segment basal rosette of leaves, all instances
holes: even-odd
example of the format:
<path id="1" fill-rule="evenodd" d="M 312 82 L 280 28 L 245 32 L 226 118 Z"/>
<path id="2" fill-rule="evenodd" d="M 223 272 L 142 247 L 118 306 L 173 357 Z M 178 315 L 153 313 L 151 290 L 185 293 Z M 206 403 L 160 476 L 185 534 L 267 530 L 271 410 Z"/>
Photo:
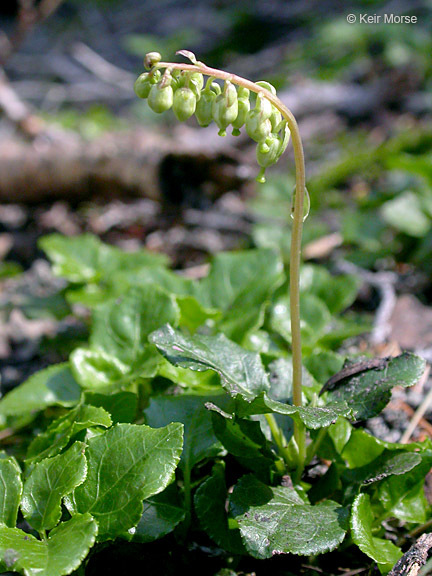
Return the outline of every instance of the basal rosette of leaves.
<path id="1" fill-rule="evenodd" d="M 303 406 L 292 403 L 292 368 L 289 352 L 290 341 L 285 294 L 287 278 L 279 253 L 265 248 L 215 255 L 206 276 L 194 282 L 171 271 L 166 260 L 143 250 L 134 255 L 121 252 L 88 235 L 71 239 L 54 235 L 41 240 L 56 273 L 68 282 L 63 294 L 66 306 L 87 305 L 92 315 L 87 344 L 73 350 L 66 362 L 41 371 L 0 400 L 1 426 L 24 430 L 38 423 L 24 455 L 3 454 L 0 460 L 0 565 L 3 570 L 14 570 L 23 574 L 64 575 L 86 565 L 89 552 L 99 543 L 115 540 L 147 545 L 168 535 L 180 544 L 187 538 L 207 538 L 210 545 L 223 549 L 241 570 L 242 559 L 250 556 L 262 560 L 285 555 L 290 559 L 329 553 L 343 544 L 344 550 L 356 547 L 385 573 L 403 552 L 385 536 L 388 523 L 408 531 L 427 523 L 431 511 L 423 490 L 425 477 L 432 463 L 430 441 L 405 445 L 381 441 L 362 429 L 361 423 L 378 414 L 388 404 L 393 386 L 409 386 L 418 381 L 424 369 L 424 361 L 409 352 L 388 360 L 382 368 L 362 371 L 319 396 L 322 385 L 343 366 L 345 358 L 337 352 L 340 340 L 329 337 L 338 321 L 349 331 L 350 321 L 343 312 L 355 299 L 359 284 L 351 276 L 333 277 L 322 266 L 304 266 L 302 281 L 304 348 Z M 293 431 L 295 422 L 308 430 L 306 473 L 300 477 Z M 326 462 L 323 473 L 313 479 L 307 471 L 317 462 Z"/>

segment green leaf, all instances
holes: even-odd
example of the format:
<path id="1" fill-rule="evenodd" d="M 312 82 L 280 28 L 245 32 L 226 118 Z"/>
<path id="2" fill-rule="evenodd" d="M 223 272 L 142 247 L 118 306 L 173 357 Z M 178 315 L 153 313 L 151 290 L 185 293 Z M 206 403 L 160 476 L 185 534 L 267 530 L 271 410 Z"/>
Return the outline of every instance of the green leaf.
<path id="1" fill-rule="evenodd" d="M 17 417 L 25 415 L 34 415 L 50 406 L 60 406 L 69 407 L 73 406 L 79 402 L 81 394 L 81 390 L 71 373 L 67 363 L 52 366 L 34 374 L 22 384 L 8 393 L 5 397 L 0 400 L 0 421 L 9 417 Z"/>
<path id="2" fill-rule="evenodd" d="M 218 374 L 214 371 L 210 370 L 204 371 L 199 371 L 192 369 L 184 368 L 179 365 L 175 365 L 169 361 L 166 357 L 161 356 L 161 361 L 158 367 L 158 375 L 165 379 L 169 380 L 184 390 L 193 390 L 192 393 L 205 394 L 202 390 L 207 392 L 220 394 L 222 391 Z"/>
<path id="3" fill-rule="evenodd" d="M 404 522 L 422 524 L 426 522 L 430 516 L 430 505 L 425 496 L 424 476 L 421 481 L 409 488 L 407 479 L 411 474 L 407 474 L 401 477 L 391 477 L 379 487 L 379 496 L 380 500 L 385 506 L 388 517 L 394 517 Z"/>
<path id="4" fill-rule="evenodd" d="M 353 428 L 348 441 L 345 445 L 342 452 L 342 458 L 346 461 L 347 467 L 352 469 L 364 467 L 370 464 L 374 461 L 378 462 L 379 457 L 390 452 L 416 452 L 425 448 L 419 443 L 404 444 L 387 442 L 376 437 L 369 433 L 365 430 L 360 428 Z"/>
<path id="5" fill-rule="evenodd" d="M 70 520 L 62 523 L 51 531 L 47 542 L 48 554 L 48 559 L 46 571 L 48 576 L 53 576 L 70 573 L 79 566 L 79 565 L 86 556 L 89 550 L 94 544 L 98 530 L 97 524 L 93 517 L 89 514 L 85 514 L 81 515 L 77 514 Z"/>
<path id="6" fill-rule="evenodd" d="M 380 413 L 390 400 L 392 388 L 396 386 L 409 387 L 418 382 L 425 369 L 425 360 L 411 353 L 404 353 L 389 360 L 384 368 L 379 370 L 373 369 L 360 373 L 341 382 L 332 390 L 328 391 L 328 398 L 332 401 L 346 401 L 354 411 L 357 420 L 364 420 L 375 416 Z"/>
<path id="7" fill-rule="evenodd" d="M 158 367 L 159 358 L 155 351 L 146 345 L 143 350 L 140 358 L 134 366 L 119 362 L 115 357 L 97 349 L 76 348 L 72 353 L 70 357 L 71 368 L 77 380 L 85 391 L 102 393 L 107 394 L 113 394 L 129 386 L 139 378 L 150 378 L 155 375 Z"/>
<path id="8" fill-rule="evenodd" d="M 213 430 L 211 413 L 204 404 L 209 400 L 218 399 L 223 405 L 228 397 L 224 395 L 206 397 L 206 396 L 181 395 L 179 396 L 157 396 L 151 399 L 149 407 L 144 412 L 147 422 L 150 426 L 158 428 L 166 425 L 174 421 L 182 422 L 184 426 L 184 446 L 179 466 L 183 470 L 187 469 L 190 471 L 197 464 L 204 459 L 213 457 L 221 453 L 221 446 Z"/>
<path id="9" fill-rule="evenodd" d="M 327 269 L 321 266 L 307 264 L 302 267 L 301 274 L 300 286 L 302 293 L 314 295 L 326 304 L 326 306 L 332 315 L 336 315 L 350 306 L 354 301 L 357 295 L 360 284 L 359 278 L 351 275 L 346 275 L 332 276 Z"/>
<path id="10" fill-rule="evenodd" d="M 304 406 L 300 407 L 279 402 L 269 398 L 264 394 L 248 404 L 237 400 L 236 411 L 237 415 L 241 417 L 258 414 L 273 413 L 289 416 L 298 422 L 303 422 L 308 429 L 317 429 L 328 426 L 336 421 L 340 416 L 348 418 L 352 416 L 352 411 L 346 402 L 334 402 L 321 406 Z"/>
<path id="11" fill-rule="evenodd" d="M 251 476 L 245 476 L 237 484 L 230 499 L 230 508 L 238 523 L 243 541 L 249 553 L 256 558 L 264 559 L 279 554 L 315 555 L 333 550 L 343 541 L 347 528 L 347 511 L 340 505 L 330 500 L 311 506 L 291 487 L 269 487 Z"/>
<path id="12" fill-rule="evenodd" d="M 180 319 L 179 324 L 188 329 L 192 334 L 201 326 L 209 320 L 215 321 L 221 317 L 221 312 L 213 308 L 207 308 L 201 305 L 195 297 L 189 295 L 185 296 L 177 296 L 176 301 L 180 310 Z"/>
<path id="13" fill-rule="evenodd" d="M 179 523 L 185 519 L 185 511 L 178 494 L 176 487 L 172 484 L 162 492 L 144 501 L 144 507 L 142 515 L 136 527 L 129 530 L 127 535 L 122 537 L 128 540 L 134 542 L 146 543 L 154 541 L 172 532 Z"/>
<path id="14" fill-rule="evenodd" d="M 358 484 L 368 485 L 393 475 L 402 475 L 419 465 L 422 460 L 421 454 L 413 452 L 406 452 L 401 450 L 397 451 L 385 450 L 379 457 L 365 465 L 354 469 L 347 469 L 344 476 L 349 484 L 359 483 Z"/>
<path id="15" fill-rule="evenodd" d="M 77 380 L 83 388 L 91 390 L 108 390 L 114 385 L 120 387 L 127 384 L 129 380 L 127 376 L 129 371 L 127 366 L 120 362 L 114 357 L 100 350 L 96 350 L 81 348 L 76 348 L 72 353 L 70 357 L 70 361 L 73 372 Z"/>
<path id="16" fill-rule="evenodd" d="M 213 428 L 216 436 L 230 454 L 234 455 L 238 459 L 242 465 L 251 470 L 261 470 L 268 471 L 276 458 L 270 449 L 269 444 L 261 429 L 261 424 L 257 421 L 235 418 L 226 418 L 217 412 L 212 411 Z"/>
<path id="17" fill-rule="evenodd" d="M 221 392 L 220 380 L 217 374 L 213 371 L 199 372 L 175 366 L 165 359 L 161 357 L 161 361 L 158 367 L 158 375 L 169 380 L 181 388 L 187 393 L 204 395 Z"/>
<path id="18" fill-rule="evenodd" d="M 380 501 L 389 516 L 393 516 L 405 522 L 409 522 L 422 523 L 426 522 L 430 506 L 426 500 L 424 487 L 425 479 L 429 471 L 432 464 L 432 454 L 429 449 L 425 453 L 421 453 L 421 463 L 408 473 L 400 476 L 393 476 L 388 478 L 379 484 L 377 494 Z"/>
<path id="19" fill-rule="evenodd" d="M 106 540 L 122 534 L 138 523 L 143 511 L 143 500 L 161 492 L 169 483 L 180 458 L 183 440 L 183 425 L 178 423 L 173 423 L 163 428 L 153 429 L 144 425 L 118 424 L 102 434 L 89 439 L 86 454 L 88 462 L 88 471 L 86 479 L 67 500 L 68 507 L 73 511 L 83 513 L 90 512 L 99 523 L 99 540 Z"/>
<path id="20" fill-rule="evenodd" d="M 38 531 L 49 530 L 58 524 L 61 517 L 61 502 L 63 498 L 84 481 L 87 472 L 86 459 L 84 455 L 85 444 L 76 441 L 71 448 L 64 453 L 37 463 L 24 484 L 21 506 L 22 513 L 31 526 Z"/>
<path id="21" fill-rule="evenodd" d="M 318 351 L 312 355 L 305 358 L 304 363 L 309 373 L 314 377 L 316 381 L 323 385 L 326 383 L 328 379 L 342 369 L 344 362 L 344 357 L 331 351 Z"/>
<path id="22" fill-rule="evenodd" d="M 196 296 L 199 292 L 199 285 L 195 280 L 186 277 L 177 272 L 157 266 L 158 267 L 146 267 L 139 270 L 126 271 L 118 278 L 116 278 L 116 283 L 120 282 L 127 290 L 134 286 L 143 286 L 150 283 L 158 286 L 167 292 L 176 296 Z"/>
<path id="23" fill-rule="evenodd" d="M 133 253 L 125 252 L 115 247 L 102 243 L 97 236 L 86 234 L 76 237 L 67 237 L 57 234 L 53 234 L 44 237 L 39 241 L 39 245 L 46 253 L 53 264 L 53 273 L 75 283 L 83 283 L 96 282 L 102 278 L 110 279 L 113 274 L 146 267 L 165 265 L 167 261 L 166 256 L 153 253 L 143 250 Z"/>
<path id="24" fill-rule="evenodd" d="M 142 358 L 146 356 L 149 334 L 167 322 L 175 325 L 178 321 L 179 311 L 174 298 L 155 285 L 149 284 L 131 290 L 117 301 L 111 301 L 99 307 L 94 311 L 92 332 L 90 339 L 91 348 L 100 350 L 127 366 L 136 368 L 141 362 Z"/>
<path id="25" fill-rule="evenodd" d="M 383 453 L 386 448 L 385 442 L 372 435 L 365 430 L 358 428 L 352 430 L 348 441 L 345 445 L 342 452 L 342 456 L 349 468 L 355 468 L 363 466 L 371 462 L 381 454 Z"/>
<path id="26" fill-rule="evenodd" d="M 48 562 L 48 553 L 46 544 L 37 540 L 34 536 L 16 528 L 0 526 L 0 569 L 2 572 L 12 570 L 28 576 L 49 576 L 46 570 Z M 65 574 L 68 572 L 60 572 L 60 574 Z"/>
<path id="27" fill-rule="evenodd" d="M 425 213 L 422 207 L 422 204 L 418 195 L 411 191 L 407 191 L 388 201 L 381 207 L 382 218 L 389 224 L 398 230 L 410 236 L 418 238 L 426 235 L 431 227 L 432 221 Z"/>
<path id="28" fill-rule="evenodd" d="M 151 334 L 150 339 L 158 348 L 161 353 L 174 365 L 199 371 L 212 370 L 220 375 L 222 386 L 234 397 L 239 395 L 249 402 L 268 389 L 269 385 L 267 377 L 259 355 L 244 349 L 228 339 L 222 334 L 215 336 L 187 336 L 168 325 Z"/>
<path id="29" fill-rule="evenodd" d="M 0 279 L 3 280 L 8 278 L 12 278 L 22 273 L 23 269 L 21 265 L 15 262 L 6 261 L 8 262 L 0 262 Z"/>
<path id="30" fill-rule="evenodd" d="M 57 234 L 53 234 L 44 237 L 39 241 L 39 245 L 51 260 L 54 274 L 65 278 L 73 282 L 88 282 L 97 279 L 99 267 L 99 255 L 101 243 L 96 236 L 88 235 L 84 235 L 70 238 Z"/>
<path id="31" fill-rule="evenodd" d="M 148 284 L 141 287 L 132 289 L 116 301 L 111 300 L 94 310 L 92 331 L 90 339 L 90 349 L 77 348 L 71 355 L 71 365 L 78 380 L 83 387 L 90 390 L 108 393 L 116 392 L 139 378 L 153 377 L 156 373 L 159 357 L 148 341 L 149 334 L 166 322 L 178 323 L 179 311 L 174 298 L 155 285 Z"/>
<path id="32" fill-rule="evenodd" d="M 65 415 L 53 421 L 47 429 L 39 434 L 30 444 L 27 453 L 26 463 L 39 461 L 57 454 L 66 446 L 72 437 L 84 429 L 97 426 L 110 427 L 112 423 L 110 415 L 104 409 L 86 405 L 80 405 L 65 414 Z"/>
<path id="33" fill-rule="evenodd" d="M 4 453 L 0 453 L 0 525 L 4 525 L 10 527 L 15 527 L 16 523 L 18 510 L 22 492 L 21 470 L 16 460 L 12 456 L 8 456 Z"/>
<path id="34" fill-rule="evenodd" d="M 343 418 L 339 418 L 333 425 L 328 428 L 328 434 L 332 441 L 335 449 L 338 454 L 342 452 L 349 440 L 353 431 L 353 427 L 347 419 Z"/>
<path id="35" fill-rule="evenodd" d="M 345 244 L 352 244 L 361 248 L 360 257 L 367 257 L 369 252 L 373 254 L 373 261 L 376 261 L 376 254 L 386 254 L 390 252 L 390 248 L 385 248 L 384 234 L 386 230 L 386 226 L 381 217 L 379 212 L 375 212 L 374 218 L 371 218 L 370 211 L 359 212 L 358 208 L 354 210 L 346 210 L 342 216 L 341 230 Z"/>
<path id="36" fill-rule="evenodd" d="M 292 403 L 292 380 L 293 378 L 292 357 L 283 357 L 275 360 L 268 366 L 270 385 L 270 389 L 267 395 L 273 400 L 283 403 Z M 315 381 L 306 368 L 302 367 L 302 377 L 303 393 L 306 398 L 312 398 L 315 393 L 318 394 L 321 388 Z"/>
<path id="37" fill-rule="evenodd" d="M 362 493 L 357 496 L 353 502 L 350 522 L 352 539 L 362 552 L 374 560 L 385 571 L 390 570 L 402 555 L 401 550 L 391 542 L 384 540 L 373 535 L 372 528 L 372 524 L 374 520 L 369 495 Z"/>
<path id="38" fill-rule="evenodd" d="M 49 538 L 45 541 L 39 541 L 31 535 L 26 533 L 19 529 L 0 526 L 0 570 L 12 570 L 28 576 L 63 576 L 69 574 L 78 567 L 87 555 L 89 550 L 94 544 L 97 532 L 97 524 L 89 514 L 75 516 L 70 520 L 61 524 L 50 532 Z"/>
<path id="39" fill-rule="evenodd" d="M 223 549 L 235 554 L 244 553 L 244 549 L 238 528 L 230 528 L 228 516 L 226 511 L 227 489 L 225 479 L 224 469 L 222 465 L 214 465 L 211 476 L 201 484 L 195 494 L 194 501 L 195 511 L 202 527 L 213 540 Z"/>
<path id="40" fill-rule="evenodd" d="M 223 310 L 224 314 L 222 319 L 218 324 L 218 328 L 234 341 L 242 341 L 247 333 L 260 327 L 264 319 L 264 311 L 270 297 L 283 280 L 283 267 L 280 257 L 276 251 L 269 249 L 259 249 L 235 253 L 231 252 L 217 254 L 213 260 L 209 275 L 202 281 L 201 286 L 202 299 L 205 305 Z"/>
<path id="41" fill-rule="evenodd" d="M 87 392 L 85 396 L 86 402 L 96 407 L 101 407 L 110 414 L 113 422 L 116 423 L 132 423 L 136 420 L 138 405 L 138 395 L 132 392 L 123 392 L 109 395 Z"/>
<path id="42" fill-rule="evenodd" d="M 331 318 L 330 312 L 324 302 L 312 294 L 301 294 L 301 306 L 302 336 L 308 346 L 311 346 L 321 338 L 330 322 Z M 284 338 L 287 342 L 291 342 L 291 326 L 289 300 L 287 298 L 283 298 L 274 304 L 271 310 L 270 325 L 272 330 Z"/>

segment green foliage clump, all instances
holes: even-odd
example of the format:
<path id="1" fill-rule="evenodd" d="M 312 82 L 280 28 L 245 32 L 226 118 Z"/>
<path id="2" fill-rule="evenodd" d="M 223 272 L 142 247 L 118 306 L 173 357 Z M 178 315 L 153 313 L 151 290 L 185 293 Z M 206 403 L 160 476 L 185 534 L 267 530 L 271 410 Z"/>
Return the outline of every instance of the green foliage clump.
<path id="1" fill-rule="evenodd" d="M 335 322 L 351 322 L 344 312 L 357 296 L 358 284 L 352 276 L 333 277 L 317 264 L 304 267 L 302 285 L 304 345 L 304 406 L 293 405 L 287 304 L 283 298 L 287 277 L 278 251 L 264 248 L 216 255 L 205 278 L 192 281 L 171 271 L 165 258 L 144 250 L 129 255 L 89 235 L 73 238 L 51 235 L 40 242 L 52 262 L 54 272 L 66 280 L 65 306 L 85 305 L 92 314 L 88 344 L 75 348 L 65 362 L 39 372 L 0 400 L 0 426 L 14 429 L 25 440 L 15 455 L 3 453 L 0 458 L 0 567 L 27 575 L 62 576 L 76 570 L 95 546 L 114 539 L 149 544 L 169 534 L 181 544 L 188 530 L 191 537 L 207 538 L 234 559 L 226 569 L 240 566 L 244 558 L 268 559 L 274 555 L 311 556 L 328 553 L 344 542 L 350 551 L 356 546 L 386 573 L 402 553 L 399 547 L 385 538 L 385 522 L 391 519 L 412 528 L 426 522 L 431 510 L 423 492 L 424 477 L 432 462 L 431 441 L 401 445 L 377 439 L 360 427 L 364 420 L 378 414 L 389 400 L 393 386 L 412 386 L 422 374 L 425 361 L 412 354 L 402 354 L 373 369 L 360 370 L 319 396 L 323 383 L 343 366 L 345 358 L 337 352 L 340 341 L 331 337 Z M 310 434 L 306 463 L 310 465 L 318 458 L 328 463 L 324 474 L 316 478 L 298 477 L 298 457 L 293 436 L 293 423 L 304 425 Z M 16 526 L 19 513 L 26 522 L 31 535 Z"/>

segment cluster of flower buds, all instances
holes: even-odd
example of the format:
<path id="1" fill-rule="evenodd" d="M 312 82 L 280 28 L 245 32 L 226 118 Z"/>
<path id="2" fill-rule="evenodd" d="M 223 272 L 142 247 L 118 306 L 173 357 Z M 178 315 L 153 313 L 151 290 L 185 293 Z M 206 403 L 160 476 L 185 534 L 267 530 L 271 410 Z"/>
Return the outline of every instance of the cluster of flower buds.
<path id="1" fill-rule="evenodd" d="M 149 107 L 156 113 L 163 113 L 171 108 L 179 121 L 185 121 L 195 114 L 199 125 L 205 127 L 213 121 L 218 125 L 220 136 L 225 136 L 228 127 L 232 125 L 232 135 L 239 136 L 241 127 L 245 127 L 247 134 L 257 143 L 256 152 L 257 162 L 261 168 L 257 178 L 258 182 L 265 182 L 265 169 L 276 163 L 287 147 L 290 136 L 288 125 L 277 108 L 265 96 L 266 91 L 276 94 L 275 88 L 267 82 L 259 82 L 255 84 L 264 90 L 257 93 L 254 108 L 251 110 L 250 91 L 242 86 L 237 87 L 227 79 L 221 87 L 213 77 L 209 77 L 204 88 L 204 78 L 202 73 L 196 71 L 173 69 L 168 66 L 163 74 L 157 66 L 161 59 L 160 53 L 153 52 L 146 55 L 144 63 L 148 71 L 140 75 L 135 83 L 134 89 L 138 97 L 148 100 Z"/>

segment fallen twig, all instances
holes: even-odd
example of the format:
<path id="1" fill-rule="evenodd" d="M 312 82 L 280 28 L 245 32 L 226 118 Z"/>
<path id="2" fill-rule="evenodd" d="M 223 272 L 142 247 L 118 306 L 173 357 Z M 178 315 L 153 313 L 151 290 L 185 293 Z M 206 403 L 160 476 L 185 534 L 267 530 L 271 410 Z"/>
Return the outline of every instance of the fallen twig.
<path id="1" fill-rule="evenodd" d="M 89 47 L 82 43 L 76 43 L 72 49 L 72 54 L 77 61 L 105 83 L 113 84 L 125 90 L 132 96 L 133 94 L 132 86 L 136 78 L 134 74 L 128 72 L 110 63 Z"/>
<path id="2" fill-rule="evenodd" d="M 396 400 L 392 400 L 388 406 L 389 409 L 391 409 L 405 412 L 409 418 L 414 418 L 415 411 L 410 405 L 403 401 L 399 399 Z M 425 418 L 421 417 L 417 422 L 417 426 L 423 430 L 429 437 L 432 437 L 432 425 Z"/>
<path id="3" fill-rule="evenodd" d="M 413 433 L 427 411 L 432 402 L 432 387 L 420 405 L 417 409 L 412 418 L 409 425 L 402 436 L 400 442 L 403 444 L 408 443 Z M 431 367 L 428 364 L 424 373 L 421 380 L 426 381 L 429 375 Z"/>
<path id="4" fill-rule="evenodd" d="M 432 533 L 423 534 L 417 541 L 400 559 L 389 573 L 388 576 L 417 576 L 427 560 L 429 550 L 432 548 Z"/>

